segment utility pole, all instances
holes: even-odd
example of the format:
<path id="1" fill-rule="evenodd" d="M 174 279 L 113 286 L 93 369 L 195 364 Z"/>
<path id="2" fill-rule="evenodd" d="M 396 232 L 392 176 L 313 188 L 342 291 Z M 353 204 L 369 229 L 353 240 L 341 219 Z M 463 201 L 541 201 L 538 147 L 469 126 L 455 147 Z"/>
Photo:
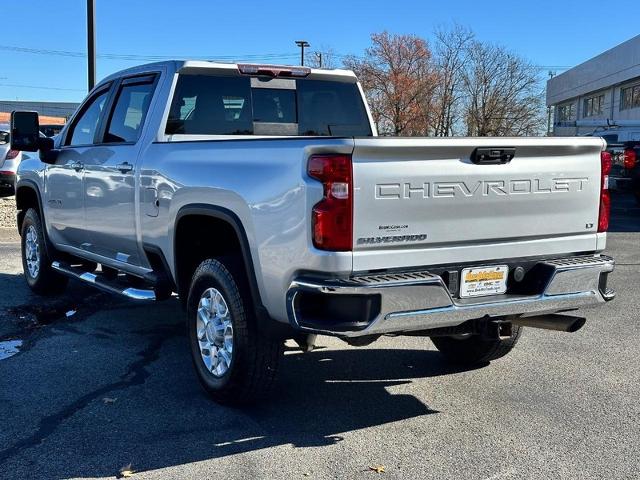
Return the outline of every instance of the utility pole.
<path id="1" fill-rule="evenodd" d="M 547 109 L 547 136 L 551 136 L 552 132 L 552 106 L 548 106 Z M 555 76 L 555 72 L 550 70 L 548 73 L 549 79 L 551 79 Z"/>
<path id="2" fill-rule="evenodd" d="M 96 69 L 95 33 L 95 0 L 87 0 L 87 45 L 88 91 L 92 90 L 95 85 Z"/>
<path id="3" fill-rule="evenodd" d="M 303 40 L 297 40 L 299 41 L 295 41 L 296 45 L 300 47 L 301 49 L 301 60 L 300 65 L 304 66 L 304 51 L 305 47 L 310 47 L 310 45 L 307 41 Z"/>
<path id="4" fill-rule="evenodd" d="M 322 69 L 322 52 L 315 52 L 316 57 L 318 61 L 318 68 Z"/>

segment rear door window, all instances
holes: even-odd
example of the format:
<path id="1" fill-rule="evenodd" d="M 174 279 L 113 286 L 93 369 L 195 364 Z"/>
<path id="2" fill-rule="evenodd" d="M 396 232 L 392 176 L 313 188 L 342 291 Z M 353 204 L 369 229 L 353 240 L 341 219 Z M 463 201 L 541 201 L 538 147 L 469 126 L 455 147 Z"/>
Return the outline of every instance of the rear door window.
<path id="1" fill-rule="evenodd" d="M 284 81 L 235 76 L 226 77 L 205 75 L 181 74 L 178 79 L 166 127 L 166 134 L 223 135 L 252 135 L 363 136 L 372 136 L 368 117 L 357 84 L 323 80 L 313 80 L 301 79 Z"/>
<path id="2" fill-rule="evenodd" d="M 138 139 L 147 114 L 154 90 L 154 76 L 148 76 L 143 79 L 126 79 L 120 87 L 113 110 L 110 117 L 104 140 L 105 143 L 135 143 Z"/>

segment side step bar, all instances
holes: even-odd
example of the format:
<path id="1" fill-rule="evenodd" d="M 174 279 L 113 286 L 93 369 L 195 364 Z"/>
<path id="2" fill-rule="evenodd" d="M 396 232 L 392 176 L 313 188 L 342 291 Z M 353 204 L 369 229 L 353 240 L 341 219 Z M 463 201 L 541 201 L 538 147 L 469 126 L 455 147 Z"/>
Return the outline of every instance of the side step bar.
<path id="1" fill-rule="evenodd" d="M 123 285 L 118 284 L 116 281 L 110 280 L 98 273 L 90 273 L 55 260 L 52 264 L 53 269 L 63 274 L 94 286 L 110 293 L 118 294 L 134 300 L 140 300 L 153 301 L 157 299 L 153 289 L 142 289 L 130 287 L 123 288 Z"/>

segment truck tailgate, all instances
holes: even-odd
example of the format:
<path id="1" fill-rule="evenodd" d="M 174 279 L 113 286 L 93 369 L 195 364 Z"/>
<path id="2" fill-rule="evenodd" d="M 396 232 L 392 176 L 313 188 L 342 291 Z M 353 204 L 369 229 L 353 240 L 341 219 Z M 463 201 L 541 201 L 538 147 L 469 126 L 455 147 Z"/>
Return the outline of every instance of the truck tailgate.
<path id="1" fill-rule="evenodd" d="M 604 145 L 600 138 L 548 138 L 531 138 L 356 139 L 353 155 L 354 200 L 354 270 L 373 270 L 402 266 L 443 264 L 596 250 L 600 183 L 600 152 Z M 472 158 L 475 148 L 495 150 L 515 149 L 515 156 L 505 164 L 473 163 Z"/>

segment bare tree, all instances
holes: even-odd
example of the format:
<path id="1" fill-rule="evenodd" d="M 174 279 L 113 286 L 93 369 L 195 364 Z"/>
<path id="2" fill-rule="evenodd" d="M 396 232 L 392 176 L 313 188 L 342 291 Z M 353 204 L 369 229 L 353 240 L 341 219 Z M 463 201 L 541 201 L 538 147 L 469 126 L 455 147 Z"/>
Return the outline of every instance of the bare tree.
<path id="1" fill-rule="evenodd" d="M 437 77 L 435 73 L 431 52 L 426 41 L 414 35 L 391 35 L 387 31 L 371 35 L 372 45 L 365 52 L 365 58 L 350 56 L 344 59 L 345 66 L 355 71 L 361 81 L 371 108 L 372 114 L 381 134 L 391 134 L 402 136 L 426 135 L 432 130 L 431 125 L 433 111 L 431 107 Z"/>
<path id="2" fill-rule="evenodd" d="M 349 56 L 344 61 L 345 66 L 355 71 L 363 85 L 375 121 L 381 134 L 404 136 L 428 135 L 447 136 L 462 133 L 480 136 L 541 135 L 544 128 L 544 109 L 541 84 L 538 69 L 526 60 L 502 47 L 476 41 L 472 30 L 455 24 L 451 29 L 441 29 L 435 33 L 435 55 L 433 56 L 426 41 L 414 35 L 392 35 L 386 32 L 371 35 L 372 46 L 366 50 L 363 58 Z"/>
<path id="3" fill-rule="evenodd" d="M 475 41 L 469 51 L 469 55 L 464 74 L 464 89 L 467 97 L 464 106 L 464 119 L 466 126 L 467 135 L 483 136 L 535 135 L 540 133 L 544 124 L 542 98 L 537 68 L 524 59 L 508 51 L 502 47 Z"/>
<path id="4" fill-rule="evenodd" d="M 434 136 L 450 136 L 455 134 L 459 123 L 465 95 L 464 88 L 465 67 L 469 56 L 469 49 L 473 43 L 474 35 L 469 28 L 454 24 L 450 30 L 440 28 L 435 32 L 434 53 L 438 80 L 435 90 L 433 106 L 434 110 L 433 115 L 434 119 L 433 132 Z"/>

